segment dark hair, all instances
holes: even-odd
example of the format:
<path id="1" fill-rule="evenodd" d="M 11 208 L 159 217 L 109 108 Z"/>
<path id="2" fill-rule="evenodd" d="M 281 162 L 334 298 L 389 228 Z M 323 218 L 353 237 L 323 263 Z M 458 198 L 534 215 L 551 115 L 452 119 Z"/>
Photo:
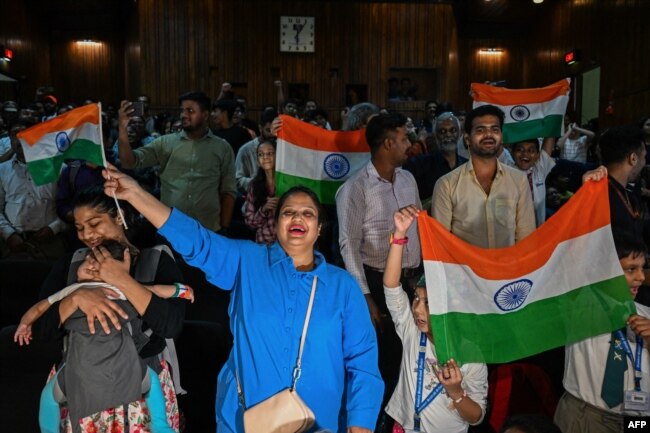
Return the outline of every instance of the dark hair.
<path id="1" fill-rule="evenodd" d="M 539 146 L 539 142 L 537 138 L 530 138 L 526 139 L 523 139 L 511 144 L 511 152 L 514 153 L 518 146 L 524 143 L 529 143 L 534 144 L 535 148 L 535 149 L 538 153 L 540 150 Z"/>
<path id="2" fill-rule="evenodd" d="M 318 213 L 318 224 L 322 226 L 325 222 L 326 217 L 324 208 L 321 203 L 318 197 L 313 190 L 305 186 L 299 185 L 300 186 L 295 186 L 286 191 L 280 198 L 275 212 L 275 217 L 276 223 L 279 219 L 280 211 L 286 200 L 293 195 L 303 193 L 309 196 L 312 201 L 313 201 Z"/>
<path id="3" fill-rule="evenodd" d="M 321 108 L 315 108 L 317 109 L 308 110 L 305 114 L 305 118 L 304 120 L 308 122 L 311 121 L 315 121 L 317 116 L 321 116 L 326 120 L 328 120 L 328 115 L 327 111 Z"/>
<path id="4" fill-rule="evenodd" d="M 617 254 L 619 260 L 627 257 L 631 255 L 634 259 L 640 255 L 647 255 L 648 250 L 643 240 L 640 238 L 635 237 L 628 233 L 623 233 L 614 235 L 614 241 Z"/>
<path id="5" fill-rule="evenodd" d="M 407 122 L 407 117 L 400 113 L 395 113 L 391 114 L 379 114 L 371 119 L 366 128 L 365 135 L 367 142 L 370 147 L 371 153 L 373 156 L 381 146 L 385 139 L 388 132 L 395 131 L 397 128 L 404 127 Z"/>
<path id="6" fill-rule="evenodd" d="M 645 116 L 641 118 L 640 118 L 637 125 L 638 125 L 639 128 L 642 129 L 644 125 L 650 118 L 649 116 Z"/>
<path id="7" fill-rule="evenodd" d="M 483 105 L 475 108 L 467 114 L 465 122 L 465 131 L 467 134 L 471 134 L 472 125 L 474 118 L 480 117 L 488 115 L 492 115 L 498 118 L 499 120 L 500 127 L 503 128 L 504 121 L 505 115 L 501 109 L 496 106 L 492 105 Z"/>
<path id="8" fill-rule="evenodd" d="M 639 128 L 632 126 L 620 126 L 613 127 L 605 131 L 600 135 L 599 142 L 601 157 L 603 164 L 613 164 L 622 162 L 632 153 L 640 154 L 643 148 L 643 133 Z M 638 163 L 646 163 L 641 161 Z"/>
<path id="9" fill-rule="evenodd" d="M 196 102 L 200 107 L 202 111 L 209 111 L 211 102 L 209 97 L 203 92 L 199 91 L 192 91 L 182 94 L 179 98 L 179 106 L 184 101 L 188 100 Z"/>
<path id="10" fill-rule="evenodd" d="M 105 213 L 114 218 L 118 218 L 118 210 L 114 199 L 105 194 L 103 189 L 103 185 L 95 185 L 80 191 L 74 196 L 73 203 L 73 208 L 77 208 L 87 206 L 101 213 Z M 118 201 L 124 215 L 127 225 L 131 226 L 135 220 L 135 211 L 129 203 L 121 200 Z"/>
<path id="11" fill-rule="evenodd" d="M 440 101 L 434 100 L 427 100 L 425 103 L 425 108 L 432 103 L 436 105 L 436 107 L 441 104 L 438 102 Z"/>
<path id="12" fill-rule="evenodd" d="M 266 174 L 263 168 L 260 165 L 255 176 L 251 181 L 251 190 L 253 197 L 253 203 L 255 211 L 259 209 L 265 204 L 267 197 L 269 197 L 268 191 L 266 185 Z M 272 146 L 275 151 L 276 147 L 276 143 L 270 140 L 263 140 L 257 145 L 256 151 L 259 151 L 259 149 L 263 144 L 267 144 Z"/>
<path id="13" fill-rule="evenodd" d="M 509 417 L 504 423 L 501 428 L 500 433 L 503 433 L 507 430 L 514 427 L 525 433 L 562 433 L 558 426 L 554 424 L 553 420 L 545 415 L 535 414 L 533 415 L 520 415 Z"/>
<path id="14" fill-rule="evenodd" d="M 277 110 L 274 108 L 267 108 L 262 112 L 260 120 L 260 125 L 264 126 L 265 124 L 273 122 L 273 121 L 278 115 Z"/>
<path id="15" fill-rule="evenodd" d="M 214 101 L 212 105 L 212 109 L 218 109 L 226 112 L 228 117 L 229 122 L 232 119 L 235 111 L 239 103 L 231 99 L 222 99 L 224 98 Z"/>
<path id="16" fill-rule="evenodd" d="M 127 247 L 127 245 L 116 240 L 110 239 L 105 239 L 100 245 L 107 249 L 113 258 L 122 262 L 124 258 L 124 252 Z"/>

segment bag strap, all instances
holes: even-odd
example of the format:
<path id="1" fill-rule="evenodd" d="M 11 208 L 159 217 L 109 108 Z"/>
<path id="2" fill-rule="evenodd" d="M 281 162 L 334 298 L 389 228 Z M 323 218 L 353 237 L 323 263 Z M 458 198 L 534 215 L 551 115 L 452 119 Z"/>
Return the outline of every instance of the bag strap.
<path id="1" fill-rule="evenodd" d="M 310 296 L 309 302 L 304 323 L 301 337 L 299 351 L 295 367 L 293 371 L 293 379 L 291 388 L 292 392 L 295 388 L 297 380 L 300 378 L 301 372 L 301 360 L 305 341 L 311 314 L 312 310 L 315 293 L 317 282 L 317 276 L 314 276 Z"/>
<path id="2" fill-rule="evenodd" d="M 317 283 L 317 276 L 314 276 L 307 310 L 302 332 L 300 343 L 298 356 L 296 361 L 296 365 L 293 372 L 292 384 L 290 390 L 294 392 L 297 380 L 300 378 L 301 372 L 301 362 L 303 350 L 313 305 Z M 246 410 L 246 406 L 243 391 L 238 376 L 236 367 L 234 372 L 237 386 L 238 397 L 243 408 Z"/>

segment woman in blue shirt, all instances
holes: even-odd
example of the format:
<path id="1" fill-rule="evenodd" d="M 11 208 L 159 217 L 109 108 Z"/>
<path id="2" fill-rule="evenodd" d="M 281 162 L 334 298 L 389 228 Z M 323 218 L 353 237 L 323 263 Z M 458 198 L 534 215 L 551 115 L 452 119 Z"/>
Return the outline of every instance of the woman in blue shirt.
<path id="1" fill-rule="evenodd" d="M 229 312 L 234 345 L 228 360 L 219 375 L 216 405 L 218 432 L 243 432 L 243 409 L 238 398 L 235 374 L 239 378 L 247 407 L 251 407 L 290 386 L 313 278 L 318 277 L 315 297 L 302 360 L 302 373 L 297 384 L 297 392 L 315 414 L 316 422 L 312 431 L 325 430 L 353 433 L 369 433 L 374 429 L 383 393 L 383 383 L 378 372 L 376 339 L 364 299 L 354 278 L 344 270 L 326 263 L 324 257 L 314 249 L 324 217 L 319 201 L 308 188 L 294 188 L 281 197 L 276 210 L 277 241 L 269 246 L 225 238 L 205 228 L 176 209 L 171 209 L 143 190 L 134 180 L 111 167 L 106 173 L 106 193 L 128 201 L 150 221 L 188 263 L 203 270 L 210 282 L 223 289 L 232 291 Z M 98 267 L 110 267 L 112 259 L 107 255 L 101 257 Z"/>

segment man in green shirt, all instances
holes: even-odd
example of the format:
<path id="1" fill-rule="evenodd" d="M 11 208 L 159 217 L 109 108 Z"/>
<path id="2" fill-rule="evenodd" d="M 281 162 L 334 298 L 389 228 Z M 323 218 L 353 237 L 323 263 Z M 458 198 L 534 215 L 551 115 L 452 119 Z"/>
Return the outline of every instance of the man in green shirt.
<path id="1" fill-rule="evenodd" d="M 133 109 L 129 101 L 122 101 L 119 113 L 119 157 L 123 168 L 141 168 L 160 165 L 161 201 L 169 206 L 175 207 L 197 220 L 206 227 L 216 232 L 225 230 L 230 226 L 236 193 L 234 154 L 232 148 L 228 143 L 212 134 L 208 127 L 211 100 L 202 92 L 192 92 L 181 95 L 179 99 L 181 120 L 183 131 L 176 133 L 162 136 L 150 143 L 135 150 L 128 144 L 127 125 Z"/>

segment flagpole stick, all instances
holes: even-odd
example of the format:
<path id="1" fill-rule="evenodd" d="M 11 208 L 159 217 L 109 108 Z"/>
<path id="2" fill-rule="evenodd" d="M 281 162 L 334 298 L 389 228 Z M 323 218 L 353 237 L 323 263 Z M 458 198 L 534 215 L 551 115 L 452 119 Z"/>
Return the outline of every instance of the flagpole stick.
<path id="1" fill-rule="evenodd" d="M 104 168 L 108 168 L 105 154 L 104 145 L 104 141 L 102 120 L 101 113 L 102 113 L 101 106 L 101 102 L 98 102 L 99 118 L 99 124 L 101 147 L 101 151 L 103 163 Z M 124 229 L 128 231 L 128 227 L 124 213 L 115 194 L 115 190 L 112 191 L 112 196 L 114 199 L 117 208 L 118 214 L 121 218 Z M 111 179 L 110 171 L 106 171 L 108 172 L 109 179 Z"/>

